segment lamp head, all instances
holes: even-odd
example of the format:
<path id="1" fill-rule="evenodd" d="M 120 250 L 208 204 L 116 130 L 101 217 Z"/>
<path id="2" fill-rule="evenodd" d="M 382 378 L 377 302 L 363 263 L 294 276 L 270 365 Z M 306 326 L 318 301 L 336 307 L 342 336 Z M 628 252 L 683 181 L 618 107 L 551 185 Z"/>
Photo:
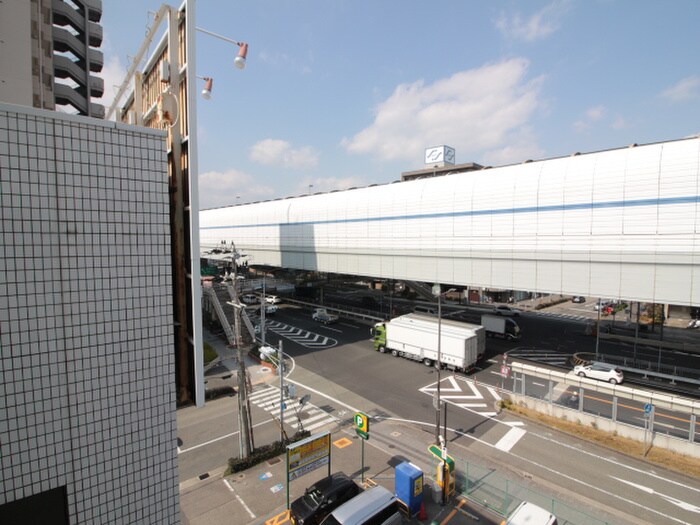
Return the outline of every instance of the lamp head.
<path id="1" fill-rule="evenodd" d="M 237 56 L 234 60 L 234 65 L 240 69 L 244 69 L 246 65 L 246 61 L 248 49 L 248 44 L 243 42 L 239 44 L 240 48 Z"/>
<path id="2" fill-rule="evenodd" d="M 207 100 L 211 99 L 212 93 L 213 83 L 213 79 L 214 78 L 208 77 L 206 78 L 205 79 L 205 86 L 201 93 L 202 97 Z"/>

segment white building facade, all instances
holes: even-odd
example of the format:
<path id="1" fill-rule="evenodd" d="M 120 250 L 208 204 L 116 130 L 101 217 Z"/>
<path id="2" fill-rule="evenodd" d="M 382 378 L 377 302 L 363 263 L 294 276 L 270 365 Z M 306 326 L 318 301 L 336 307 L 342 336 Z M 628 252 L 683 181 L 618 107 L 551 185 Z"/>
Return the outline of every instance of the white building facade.
<path id="1" fill-rule="evenodd" d="M 0 471 L 0 523 L 180 523 L 177 465 L 172 296 L 168 183 L 164 132 L 0 103 L 0 171 L 2 214 L 0 225 Z"/>

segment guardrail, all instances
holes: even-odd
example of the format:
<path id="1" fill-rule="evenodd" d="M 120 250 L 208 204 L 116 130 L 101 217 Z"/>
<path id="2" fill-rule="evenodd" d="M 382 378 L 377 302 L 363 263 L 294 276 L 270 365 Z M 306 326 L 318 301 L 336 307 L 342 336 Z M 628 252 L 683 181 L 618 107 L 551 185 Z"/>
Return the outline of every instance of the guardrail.
<path id="1" fill-rule="evenodd" d="M 370 322 L 373 324 L 385 320 L 385 318 L 373 312 L 363 309 L 337 305 L 321 305 L 300 300 L 292 299 L 285 296 L 284 301 L 289 304 L 293 304 L 302 307 L 311 309 L 320 308 L 324 308 L 330 312 L 346 318 L 357 319 Z"/>
<path id="2" fill-rule="evenodd" d="M 652 347 L 667 350 L 676 350 L 696 354 L 700 353 L 700 347 L 696 344 L 681 342 L 667 341 L 649 337 L 636 337 L 615 333 L 616 328 L 613 328 L 613 332 L 606 332 L 602 331 L 598 334 L 601 340 L 611 340 Z"/>
<path id="3" fill-rule="evenodd" d="M 643 403 L 652 403 L 658 407 L 681 412 L 700 417 L 700 400 L 666 393 L 642 390 L 624 385 L 613 385 L 608 383 L 574 375 L 570 372 L 565 373 L 513 361 L 510 366 L 514 372 L 519 372 L 527 375 L 550 380 L 572 386 L 581 387 L 593 391 L 604 393 L 622 398 L 634 400 Z"/>

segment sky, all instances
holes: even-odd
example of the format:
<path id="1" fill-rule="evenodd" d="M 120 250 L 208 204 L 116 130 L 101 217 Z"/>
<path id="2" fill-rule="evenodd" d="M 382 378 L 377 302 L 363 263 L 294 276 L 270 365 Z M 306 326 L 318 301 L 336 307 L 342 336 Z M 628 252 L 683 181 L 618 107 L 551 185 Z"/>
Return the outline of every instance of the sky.
<path id="1" fill-rule="evenodd" d="M 215 78 L 212 99 L 197 97 L 200 209 L 399 181 L 402 172 L 423 169 L 425 148 L 444 144 L 455 149 L 455 162 L 495 166 L 688 137 L 700 133 L 700 0 L 527 0 L 373 0 L 196 0 L 196 26 L 250 45 L 245 71 L 232 67 L 238 47 L 202 32 L 196 32 L 196 74 Z M 105 92 L 102 102 L 109 106 L 163 1 L 141 0 L 104 0 L 102 15 Z"/>

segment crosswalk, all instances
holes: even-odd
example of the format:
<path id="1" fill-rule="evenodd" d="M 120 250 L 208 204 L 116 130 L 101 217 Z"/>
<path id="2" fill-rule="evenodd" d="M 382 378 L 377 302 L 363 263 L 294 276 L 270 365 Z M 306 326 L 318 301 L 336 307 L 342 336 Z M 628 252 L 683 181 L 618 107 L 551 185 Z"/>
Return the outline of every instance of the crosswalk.
<path id="1" fill-rule="evenodd" d="M 285 425 L 290 426 L 296 430 L 305 430 L 313 432 L 327 425 L 336 425 L 340 420 L 334 416 L 310 403 L 301 404 L 299 398 L 284 399 L 284 417 Z M 279 419 L 280 415 L 280 388 L 269 386 L 259 391 L 253 392 L 249 397 L 251 402 L 268 413 L 272 416 Z"/>

